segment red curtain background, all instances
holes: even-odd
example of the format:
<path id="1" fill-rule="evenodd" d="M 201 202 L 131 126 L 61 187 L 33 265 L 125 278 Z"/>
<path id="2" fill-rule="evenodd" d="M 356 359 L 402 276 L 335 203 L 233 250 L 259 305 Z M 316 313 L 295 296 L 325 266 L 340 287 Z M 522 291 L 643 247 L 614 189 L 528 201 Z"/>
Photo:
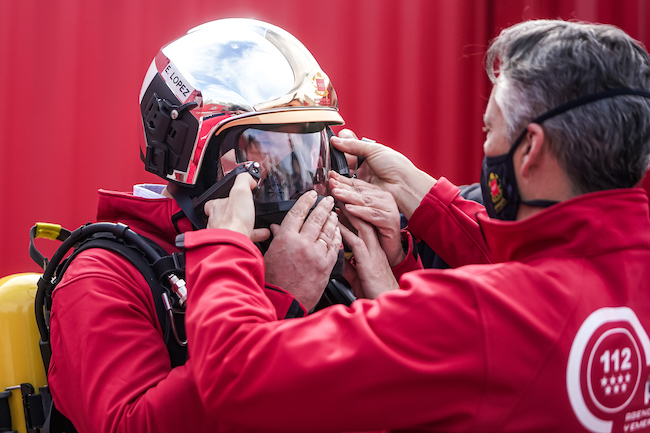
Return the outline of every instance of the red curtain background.
<path id="1" fill-rule="evenodd" d="M 202 22 L 229 17 L 249 17 L 271 22 L 291 32 L 308 47 L 330 77 L 339 97 L 341 113 L 352 130 L 398 149 L 433 176 L 445 176 L 459 184 L 477 181 L 482 157 L 482 117 L 490 87 L 482 66 L 486 45 L 501 29 L 524 19 L 547 18 L 575 19 L 615 24 L 650 46 L 650 7 L 645 0 L 279 0 L 240 0 L 233 2 L 210 0 L 20 0 L 0 0 L 0 275 L 38 270 L 28 255 L 29 228 L 37 221 L 55 222 L 72 229 L 95 218 L 98 187 L 129 191 L 134 183 L 160 181 L 144 171 L 137 152 L 140 131 L 138 99 L 141 83 L 148 65 L 161 46 Z M 38 246 L 51 256 L 58 242 L 40 241 Z"/>

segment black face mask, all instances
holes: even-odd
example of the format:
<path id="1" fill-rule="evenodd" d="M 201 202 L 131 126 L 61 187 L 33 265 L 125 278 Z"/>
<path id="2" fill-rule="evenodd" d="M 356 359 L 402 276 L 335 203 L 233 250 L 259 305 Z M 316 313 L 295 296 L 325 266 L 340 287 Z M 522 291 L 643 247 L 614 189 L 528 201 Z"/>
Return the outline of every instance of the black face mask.
<path id="1" fill-rule="evenodd" d="M 517 138 L 507 153 L 493 157 L 484 156 L 480 181 L 485 208 L 490 217 L 505 220 L 515 221 L 520 204 L 545 208 L 558 202 L 547 200 L 539 200 L 525 201 L 520 198 L 514 169 L 513 158 L 514 153 L 526 134 L 527 128 Z M 650 91 L 625 88 L 617 88 L 582 97 L 554 108 L 533 119 L 530 123 L 540 124 L 546 120 L 576 107 L 602 99 L 620 95 L 636 95 L 650 98 Z"/>
<path id="2" fill-rule="evenodd" d="M 483 162 L 480 182 L 484 203 L 489 216 L 498 219 L 514 221 L 516 218 L 519 206 L 522 203 L 531 206 L 546 208 L 558 202 L 555 201 L 543 200 L 524 201 L 520 198 L 514 169 L 513 156 L 515 151 L 522 141 L 527 131 L 526 129 L 517 139 L 506 154 L 499 155 L 494 157 L 485 156 Z"/>

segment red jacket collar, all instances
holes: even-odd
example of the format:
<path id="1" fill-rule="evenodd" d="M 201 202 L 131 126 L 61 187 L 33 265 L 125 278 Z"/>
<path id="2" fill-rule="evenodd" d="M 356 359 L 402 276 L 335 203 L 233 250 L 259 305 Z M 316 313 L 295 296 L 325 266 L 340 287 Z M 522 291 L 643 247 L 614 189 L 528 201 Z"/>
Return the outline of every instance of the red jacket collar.
<path id="1" fill-rule="evenodd" d="M 575 256 L 633 247 L 637 245 L 650 246 L 650 223 L 648 197 L 643 189 L 636 188 L 603 191 L 581 195 L 572 199 L 556 204 L 525 220 L 512 222 L 492 219 L 485 214 L 479 214 L 479 221 L 494 262 L 513 261 L 529 261 L 539 257 L 558 256 Z"/>
<path id="2" fill-rule="evenodd" d="M 97 218 L 98 221 L 122 222 L 127 225 L 133 230 L 155 241 L 169 252 L 177 251 L 174 242 L 177 235 L 181 232 L 192 231 L 192 225 L 186 217 L 180 218 L 177 223 L 179 231 L 174 225 L 172 217 L 181 210 L 175 200 L 167 198 L 153 199 L 137 197 L 129 193 L 110 191 L 100 189 Z"/>

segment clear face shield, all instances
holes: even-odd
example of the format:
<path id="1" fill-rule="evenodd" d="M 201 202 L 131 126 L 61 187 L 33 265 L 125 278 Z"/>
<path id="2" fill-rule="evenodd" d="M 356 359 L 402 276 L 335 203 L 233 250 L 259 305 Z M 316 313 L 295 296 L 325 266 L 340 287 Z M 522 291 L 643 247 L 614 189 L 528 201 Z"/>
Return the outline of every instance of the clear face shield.
<path id="1" fill-rule="evenodd" d="M 280 220 L 298 198 L 307 191 L 316 190 L 319 196 L 326 196 L 328 174 L 330 167 L 329 142 L 325 123 L 315 122 L 297 124 L 248 126 L 234 127 L 225 133 L 220 149 L 217 165 L 217 182 L 238 165 L 247 161 L 259 162 L 260 168 L 260 177 L 259 186 L 254 196 L 257 216 L 281 212 L 273 220 Z"/>

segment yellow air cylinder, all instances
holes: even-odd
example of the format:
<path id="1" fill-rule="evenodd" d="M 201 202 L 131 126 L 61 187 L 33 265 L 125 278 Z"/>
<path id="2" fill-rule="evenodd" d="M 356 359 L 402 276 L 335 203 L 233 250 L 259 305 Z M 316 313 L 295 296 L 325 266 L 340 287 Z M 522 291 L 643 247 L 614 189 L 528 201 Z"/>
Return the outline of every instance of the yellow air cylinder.
<path id="1" fill-rule="evenodd" d="M 34 304 L 38 280 L 41 274 L 31 273 L 23 273 L 0 278 L 0 392 L 23 383 L 30 383 L 35 389 L 36 393 L 40 387 L 46 386 L 46 375 L 41 356 L 38 342 L 40 338 L 35 319 Z M 12 428 L 19 433 L 27 433 L 23 411 L 22 398 L 20 389 L 13 389 L 9 402 L 12 424 Z"/>

